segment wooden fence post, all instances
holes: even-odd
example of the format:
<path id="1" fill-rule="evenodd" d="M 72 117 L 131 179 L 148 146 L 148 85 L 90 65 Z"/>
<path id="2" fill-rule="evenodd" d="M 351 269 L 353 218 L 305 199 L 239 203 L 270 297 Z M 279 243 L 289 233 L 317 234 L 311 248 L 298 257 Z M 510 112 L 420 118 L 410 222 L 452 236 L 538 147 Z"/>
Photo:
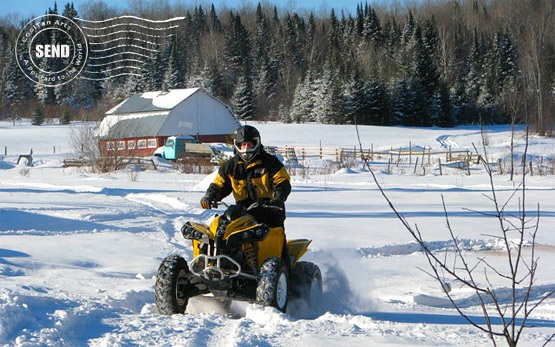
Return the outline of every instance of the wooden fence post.
<path id="1" fill-rule="evenodd" d="M 390 151 L 390 160 L 393 161 L 393 149 L 391 146 Z"/>
<path id="2" fill-rule="evenodd" d="M 530 171 L 530 175 L 533 176 L 533 168 L 532 161 L 530 161 L 529 164 Z"/>
<path id="3" fill-rule="evenodd" d="M 438 158 L 438 163 L 440 174 L 441 177 L 442 175 L 442 171 L 441 158 Z"/>

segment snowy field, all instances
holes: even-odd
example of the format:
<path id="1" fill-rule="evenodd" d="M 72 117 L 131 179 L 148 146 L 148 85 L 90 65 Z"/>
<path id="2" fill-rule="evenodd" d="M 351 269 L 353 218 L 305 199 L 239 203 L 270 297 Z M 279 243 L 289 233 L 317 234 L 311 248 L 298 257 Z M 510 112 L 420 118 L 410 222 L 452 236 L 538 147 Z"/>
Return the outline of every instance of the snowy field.
<path id="1" fill-rule="evenodd" d="M 199 201 L 211 179 L 210 175 L 182 174 L 170 169 L 132 173 L 126 170 L 105 174 L 91 174 L 75 168 L 62 168 L 62 158 L 77 156 L 68 145 L 71 129 L 81 125 L 33 127 L 24 121 L 15 125 L 0 121 L 0 346 L 408 346 L 491 346 L 488 337 L 460 319 L 435 280 L 420 269 L 427 269 L 426 259 L 382 197 L 370 173 L 359 167 L 328 174 L 293 176 L 293 190 L 287 203 L 286 231 L 289 238 L 309 238 L 313 241 L 305 259 L 317 263 L 323 271 L 324 293 L 319 311 L 306 314 L 291 306 L 287 314 L 236 301 L 227 313 L 208 298 L 190 301 L 189 315 L 159 316 L 154 303 L 154 276 L 163 257 L 177 253 L 190 260 L 192 252 L 178 230 L 186 220 L 208 221 L 214 212 L 200 209 Z M 425 235 L 439 253 L 450 248 L 441 201 L 443 195 L 453 228 L 466 247 L 469 260 L 484 257 L 501 268 L 505 265 L 502 249 L 493 236 L 499 232 L 496 220 L 472 211 L 490 212 L 489 181 L 483 171 L 476 167 L 469 177 L 464 169 L 439 176 L 435 170 L 425 175 L 393 175 L 376 169 L 377 180 L 400 212 Z M 541 216 L 537 241 L 537 255 L 540 260 L 533 303 L 555 288 L 555 198 L 555 176 L 527 176 L 527 207 L 533 211 L 539 203 Z M 362 145 L 380 150 L 411 145 L 436 149 L 482 147 L 479 127 L 448 129 L 359 127 Z M 359 146 L 354 126 L 257 124 L 265 145 L 326 146 Z M 519 346 L 542 346 L 555 332 L 555 298 L 547 299 L 535 310 Z M 488 128 L 488 153 L 496 159 L 508 156 L 509 127 Z M 457 283 L 450 283 L 457 302 L 480 323 L 481 314 L 476 297 Z M 529 155 L 555 158 L 555 139 L 531 137 Z M 506 176 L 494 176 L 500 199 L 507 199 L 516 185 Z M 28 153 L 33 148 L 33 167 L 16 165 L 19 154 Z M 523 134 L 517 135 L 517 153 L 524 151 Z M 518 202 L 510 201 L 506 209 L 518 213 Z M 503 291 L 505 283 L 492 283 Z"/>

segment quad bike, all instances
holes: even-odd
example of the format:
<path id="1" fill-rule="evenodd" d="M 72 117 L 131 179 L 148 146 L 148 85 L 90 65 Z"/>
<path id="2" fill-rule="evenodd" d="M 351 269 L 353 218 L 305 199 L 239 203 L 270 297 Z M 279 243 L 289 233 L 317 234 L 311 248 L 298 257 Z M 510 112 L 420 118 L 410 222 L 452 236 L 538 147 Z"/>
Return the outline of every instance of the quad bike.
<path id="1" fill-rule="evenodd" d="M 282 312 L 286 311 L 289 297 L 302 300 L 311 307 L 316 304 L 322 290 L 322 278 L 320 268 L 312 262 L 298 261 L 307 250 L 311 240 L 302 239 L 285 241 L 285 234 L 282 227 L 269 228 L 266 224 L 259 223 L 248 213 L 251 209 L 261 206 L 256 203 L 247 208 L 236 205 L 228 206 L 224 214 L 217 214 L 209 226 L 204 224 L 187 221 L 181 229 L 184 238 L 192 241 L 193 259 L 188 262 L 179 255 L 168 255 L 159 266 L 155 290 L 156 303 L 160 313 L 168 315 L 185 312 L 189 298 L 201 295 L 212 295 L 217 299 L 225 303 L 237 300 L 275 307 Z M 266 208 L 280 208 L 270 206 L 262 205 Z"/>

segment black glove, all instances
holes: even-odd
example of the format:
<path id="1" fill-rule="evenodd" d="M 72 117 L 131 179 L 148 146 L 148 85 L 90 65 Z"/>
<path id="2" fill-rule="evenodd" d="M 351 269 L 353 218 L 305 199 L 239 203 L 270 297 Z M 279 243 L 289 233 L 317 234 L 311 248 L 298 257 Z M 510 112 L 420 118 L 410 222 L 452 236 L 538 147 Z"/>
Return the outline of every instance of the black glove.
<path id="1" fill-rule="evenodd" d="M 211 196 L 207 194 L 208 195 L 204 195 L 200 202 L 200 204 L 203 209 L 209 209 L 213 206 L 215 205 L 215 201 Z"/>
<path id="2" fill-rule="evenodd" d="M 280 199 L 275 197 L 269 201 L 269 205 L 281 208 L 281 209 L 285 209 L 285 206 L 283 200 Z"/>

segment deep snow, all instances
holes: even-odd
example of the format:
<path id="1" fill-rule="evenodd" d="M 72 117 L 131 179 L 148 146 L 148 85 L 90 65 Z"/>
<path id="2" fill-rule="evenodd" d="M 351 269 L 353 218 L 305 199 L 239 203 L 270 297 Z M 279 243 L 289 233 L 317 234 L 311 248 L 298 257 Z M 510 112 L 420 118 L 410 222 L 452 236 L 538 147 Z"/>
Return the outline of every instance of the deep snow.
<path id="1" fill-rule="evenodd" d="M 168 254 L 179 253 L 190 259 L 192 253 L 187 242 L 180 237 L 179 228 L 186 220 L 208 221 L 214 212 L 201 209 L 198 203 L 211 179 L 210 175 L 182 174 L 170 169 L 135 172 L 124 170 L 107 174 L 92 174 L 79 169 L 62 167 L 62 158 L 76 156 L 68 143 L 71 130 L 81 124 L 33 126 L 22 120 L 15 125 L 0 121 L 0 333 L 0 345 L 13 346 L 340 346 L 482 346 L 490 344 L 488 337 L 462 321 L 432 278 L 419 269 L 427 269 L 426 259 L 389 208 L 369 173 L 358 167 L 325 174 L 309 173 L 293 176 L 286 226 L 288 238 L 309 238 L 314 241 L 305 259 L 317 263 L 323 271 L 324 294 L 319 312 L 306 312 L 291 306 L 287 314 L 236 301 L 228 313 L 208 298 L 191 301 L 188 315 L 159 316 L 154 305 L 154 278 L 160 261 Z M 469 177 L 466 170 L 452 170 L 440 177 L 436 170 L 423 174 L 386 174 L 376 162 L 376 175 L 387 195 L 412 224 L 416 224 L 439 253 L 450 248 L 441 201 L 443 195 L 452 224 L 470 259 L 485 257 L 500 268 L 504 266 L 502 247 L 492 235 L 499 231 L 495 220 L 471 211 L 492 211 L 487 176 L 477 167 Z M 437 129 L 359 127 L 363 146 L 383 150 L 410 145 L 435 149 L 481 147 L 480 128 Z M 527 201 L 532 211 L 539 202 L 541 214 L 537 248 L 540 263 L 534 301 L 555 287 L 555 235 L 552 227 L 555 220 L 555 176 L 527 176 Z M 358 147 L 354 126 L 267 124 L 256 124 L 266 145 Z M 521 346 L 541 346 L 555 331 L 555 298 L 550 298 L 536 309 L 521 341 Z M 488 154 L 494 159 L 508 156 L 508 127 L 488 128 Z M 474 296 L 456 283 L 450 283 L 458 303 L 480 322 L 480 309 Z M 532 137 L 529 151 L 530 155 L 555 158 L 555 139 Z M 496 187 L 502 199 L 508 198 L 515 185 L 507 176 L 495 175 Z M 19 154 L 27 154 L 33 149 L 33 167 L 16 165 Z M 517 152 L 523 152 L 523 136 L 519 133 Z M 512 200 L 507 209 L 517 212 L 517 203 Z"/>

